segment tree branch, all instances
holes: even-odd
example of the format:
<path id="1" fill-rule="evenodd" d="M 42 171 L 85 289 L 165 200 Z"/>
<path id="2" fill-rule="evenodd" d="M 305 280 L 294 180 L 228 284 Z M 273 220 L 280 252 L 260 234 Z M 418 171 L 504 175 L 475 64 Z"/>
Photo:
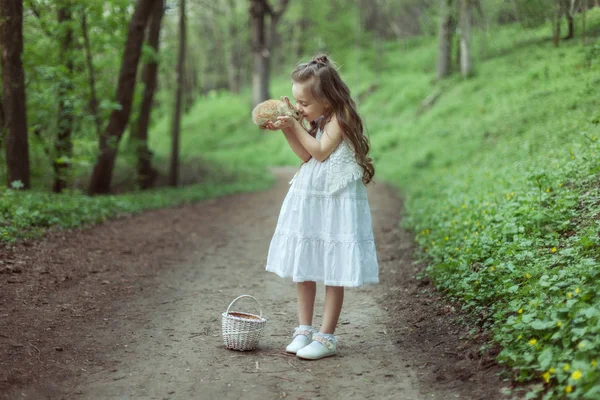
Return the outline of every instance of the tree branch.
<path id="1" fill-rule="evenodd" d="M 265 8 L 267 13 L 273 18 L 278 18 L 284 13 L 287 8 L 289 4 L 289 0 L 280 0 L 280 2 L 278 10 L 275 10 L 272 8 L 267 0 L 264 0 Z"/>
<path id="2" fill-rule="evenodd" d="M 273 10 L 268 0 L 262 0 L 263 5 L 264 3 L 265 10 L 269 15 L 273 16 Z"/>
<path id="3" fill-rule="evenodd" d="M 44 34 L 50 38 L 54 37 L 52 33 L 48 28 L 44 22 L 41 15 L 40 11 L 34 3 L 35 2 L 31 2 L 29 6 L 32 12 L 37 18 L 39 20 L 40 28 Z"/>

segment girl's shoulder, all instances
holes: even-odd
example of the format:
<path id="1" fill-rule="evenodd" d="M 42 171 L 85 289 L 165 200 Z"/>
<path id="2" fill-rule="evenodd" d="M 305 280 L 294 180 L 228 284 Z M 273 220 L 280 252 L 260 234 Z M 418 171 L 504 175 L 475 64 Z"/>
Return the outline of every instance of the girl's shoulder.
<path id="1" fill-rule="evenodd" d="M 339 135 L 343 138 L 344 137 L 342 128 L 341 127 L 335 115 L 333 115 L 329 120 L 324 123 L 322 130 L 327 132 L 331 135 Z"/>

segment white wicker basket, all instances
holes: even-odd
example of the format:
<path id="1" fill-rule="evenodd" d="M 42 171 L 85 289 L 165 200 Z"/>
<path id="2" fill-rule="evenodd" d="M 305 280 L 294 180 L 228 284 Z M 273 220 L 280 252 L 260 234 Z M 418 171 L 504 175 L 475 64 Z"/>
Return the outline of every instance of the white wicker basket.
<path id="1" fill-rule="evenodd" d="M 256 348 L 266 322 L 266 319 L 262 317 L 262 308 L 257 299 L 249 295 L 241 295 L 231 302 L 226 312 L 222 313 L 222 334 L 225 347 L 231 349 L 242 351 L 252 350 Z M 259 315 L 249 313 L 230 310 L 234 303 L 240 299 L 246 297 L 251 298 L 257 302 L 259 306 Z"/>

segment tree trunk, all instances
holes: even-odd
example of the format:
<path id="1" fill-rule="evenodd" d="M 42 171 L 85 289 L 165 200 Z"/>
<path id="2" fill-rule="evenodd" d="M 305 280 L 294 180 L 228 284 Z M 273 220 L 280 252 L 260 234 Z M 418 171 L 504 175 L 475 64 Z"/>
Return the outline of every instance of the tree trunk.
<path id="1" fill-rule="evenodd" d="M 470 77 L 474 72 L 472 52 L 471 53 L 472 32 L 472 28 L 471 24 L 472 20 L 472 13 L 471 0 L 461 0 L 460 22 L 461 28 L 461 73 L 463 77 Z"/>
<path id="2" fill-rule="evenodd" d="M 253 107 L 269 98 L 268 66 L 269 62 L 269 53 L 267 47 L 265 31 L 265 15 L 267 12 L 267 6 L 264 0 L 251 0 L 250 9 L 252 36 L 253 68 L 252 82 L 253 102 Z"/>
<path id="3" fill-rule="evenodd" d="M 482 34 L 480 35 L 479 48 L 480 46 L 479 59 L 482 60 L 486 60 L 487 47 L 488 21 L 485 14 L 481 0 L 474 0 L 472 5 L 473 9 L 477 12 L 478 20 L 479 25 L 480 23 Z"/>
<path id="4" fill-rule="evenodd" d="M 273 61 L 277 59 L 274 55 L 276 54 L 276 49 L 283 53 L 282 49 L 280 49 L 282 41 L 281 40 L 281 36 L 278 32 L 278 26 L 281 19 L 289 4 L 289 0 L 280 0 L 279 7 L 276 11 L 272 8 L 269 8 L 270 20 L 269 31 L 269 35 L 267 38 L 267 46 L 270 56 L 269 60 Z M 268 69 L 268 76 L 270 77 L 272 71 L 274 71 L 273 66 L 271 62 L 269 62 Z M 282 66 L 283 62 L 278 65 Z"/>
<path id="5" fill-rule="evenodd" d="M 137 163 L 138 185 L 143 190 L 148 189 L 152 187 L 157 176 L 157 172 L 152 166 L 151 161 L 152 153 L 149 148 L 148 143 L 148 131 L 157 79 L 158 63 L 158 59 L 154 57 L 144 64 L 142 71 L 142 81 L 144 85 L 144 89 L 136 133 L 137 155 Z M 164 0 L 156 0 L 151 16 L 148 29 L 147 42 L 149 46 L 153 49 L 156 55 L 158 55 L 161 23 L 164 13 Z"/>
<path id="6" fill-rule="evenodd" d="M 73 149 L 72 138 L 71 138 L 73 123 L 72 90 L 73 64 L 72 49 L 73 35 L 71 7 L 68 1 L 61 1 L 57 16 L 58 23 L 62 26 L 61 33 L 59 58 L 65 62 L 66 76 L 59 82 L 58 91 L 58 113 L 57 138 L 54 147 L 54 155 L 52 159 L 54 171 L 54 183 L 53 192 L 60 193 L 67 187 L 69 171 Z"/>
<path id="7" fill-rule="evenodd" d="M 451 71 L 452 55 L 452 39 L 454 27 L 451 10 L 453 0 L 440 0 L 440 11 L 438 37 L 438 49 L 437 72 L 437 78 L 438 80 L 450 75 Z"/>
<path id="8" fill-rule="evenodd" d="M 185 0 L 180 0 L 179 46 L 179 50 L 177 68 L 177 84 L 175 94 L 175 105 L 172 123 L 172 144 L 170 165 L 169 178 L 169 186 L 178 186 L 179 164 L 179 148 L 180 124 L 182 101 L 183 80 L 186 44 L 185 7 Z"/>
<path id="9" fill-rule="evenodd" d="M 270 98 L 269 89 L 270 63 L 271 57 L 277 42 L 277 25 L 281 17 L 289 4 L 289 0 L 280 0 L 279 10 L 274 11 L 266 0 L 251 0 L 250 10 L 252 33 L 252 46 L 254 62 L 253 71 L 253 106 Z M 270 23 L 268 35 L 266 32 L 265 25 L 265 15 L 270 14 Z"/>
<path id="10" fill-rule="evenodd" d="M 81 25 L 86 56 L 86 64 L 88 69 L 90 90 L 90 103 L 89 101 L 90 110 L 95 122 L 97 137 L 100 138 L 102 131 L 101 122 L 98 110 L 98 103 L 96 91 L 95 75 L 88 33 L 86 12 L 82 9 L 81 14 Z"/>
<path id="11" fill-rule="evenodd" d="M 293 25 L 298 31 L 295 40 L 296 44 L 295 49 L 296 58 L 299 59 L 304 56 L 305 50 L 305 38 L 309 28 L 311 19 L 310 13 L 311 7 L 311 3 L 304 0 L 302 7 L 302 16 L 299 22 Z"/>
<path id="12" fill-rule="evenodd" d="M 137 68 L 140 57 L 146 23 L 156 0 L 138 0 L 130 22 L 119 78 L 116 99 L 121 108 L 112 112 L 106 129 L 100 138 L 99 155 L 91 179 L 88 191 L 90 195 L 106 193 L 110 192 L 110 187 L 118 145 L 129 119 L 132 103 L 132 99 L 136 81 Z"/>
<path id="13" fill-rule="evenodd" d="M 555 5 L 556 9 L 554 18 L 553 23 L 553 42 L 555 47 L 559 47 L 560 43 L 561 20 L 562 16 L 562 7 L 561 0 L 556 0 Z"/>
<path id="14" fill-rule="evenodd" d="M 237 22 L 235 19 L 236 5 L 234 0 L 228 0 L 228 36 L 225 40 L 227 45 L 226 46 L 227 71 L 228 75 L 228 82 L 229 90 L 234 93 L 239 93 L 241 88 L 240 81 L 240 67 L 239 34 Z"/>
<path id="15" fill-rule="evenodd" d="M 568 40 L 574 38 L 575 34 L 574 29 L 574 19 L 570 12 L 567 12 L 566 15 L 567 20 L 568 24 L 568 33 L 566 37 L 565 36 L 565 40 Z"/>
<path id="16" fill-rule="evenodd" d="M 0 36 L 2 51 L 2 65 L 3 87 L 6 140 L 7 183 L 8 187 L 19 187 L 25 189 L 30 189 L 30 173 L 29 150 L 26 108 L 25 81 L 22 63 L 23 43 L 23 2 L 19 0 L 0 0 Z M 13 181 L 21 183 L 13 185 Z"/>
<path id="17" fill-rule="evenodd" d="M 586 44 L 586 15 L 588 7 L 588 2 L 587 0 L 583 0 L 582 9 L 582 45 L 585 46 Z"/>
<path id="18" fill-rule="evenodd" d="M 6 133 L 5 126 L 4 109 L 3 100 L 1 96 L 0 97 L 0 151 L 5 141 L 5 131 Z"/>
<path id="19" fill-rule="evenodd" d="M 186 114 L 192 107 L 196 97 L 196 84 L 194 74 L 195 76 L 195 69 L 188 57 L 184 60 L 183 79 L 182 94 L 183 98 L 182 102 L 183 108 L 183 114 Z"/>
<path id="20" fill-rule="evenodd" d="M 454 63 L 456 70 L 460 71 L 461 65 L 461 39 L 460 34 L 456 34 L 458 35 L 455 35 L 456 39 L 454 39 L 455 43 L 454 47 L 455 49 L 455 59 Z"/>
<path id="21" fill-rule="evenodd" d="M 278 13 L 272 13 L 270 18 L 269 25 L 268 34 L 266 39 L 267 43 L 267 50 L 269 55 L 269 59 L 266 67 L 267 69 L 267 79 L 270 79 L 271 74 L 271 70 L 275 71 L 274 66 L 271 62 L 272 60 L 276 60 L 276 53 L 275 49 L 280 45 L 280 39 L 279 35 L 277 31 L 277 27 L 282 14 Z"/>

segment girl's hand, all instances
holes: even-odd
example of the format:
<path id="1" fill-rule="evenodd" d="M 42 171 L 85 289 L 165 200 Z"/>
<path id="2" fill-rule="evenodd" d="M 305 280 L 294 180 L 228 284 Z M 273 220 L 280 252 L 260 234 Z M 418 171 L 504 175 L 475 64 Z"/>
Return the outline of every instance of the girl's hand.
<path id="1" fill-rule="evenodd" d="M 274 122 L 268 121 L 266 124 L 266 128 L 273 131 L 280 130 L 281 128 L 279 125 L 279 120 L 277 124 L 272 123 Z"/>
<path id="2" fill-rule="evenodd" d="M 291 128 L 292 128 L 297 121 L 293 118 L 288 116 L 279 116 L 277 119 L 278 124 L 277 125 L 280 129 Z"/>

